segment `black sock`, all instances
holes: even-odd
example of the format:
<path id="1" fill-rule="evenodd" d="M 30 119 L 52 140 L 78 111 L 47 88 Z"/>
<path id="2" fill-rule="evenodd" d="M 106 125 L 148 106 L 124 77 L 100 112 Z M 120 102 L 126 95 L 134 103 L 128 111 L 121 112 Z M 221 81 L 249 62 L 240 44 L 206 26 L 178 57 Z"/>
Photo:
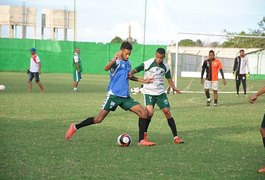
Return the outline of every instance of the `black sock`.
<path id="1" fill-rule="evenodd" d="M 265 137 L 263 137 L 263 143 L 265 149 Z"/>
<path id="2" fill-rule="evenodd" d="M 145 120 L 147 121 L 145 132 L 147 132 L 150 122 L 151 122 L 151 118 Z"/>
<path id="3" fill-rule="evenodd" d="M 214 102 L 216 105 L 218 100 L 216 98 L 215 100 L 214 98 Z"/>
<path id="4" fill-rule="evenodd" d="M 174 137 L 177 136 L 177 131 L 175 122 L 172 116 L 169 120 L 168 118 L 168 125 L 170 126 L 172 133 Z"/>
<path id="5" fill-rule="evenodd" d="M 147 124 L 147 120 L 142 118 L 139 118 L 138 124 L 139 128 L 139 142 L 144 139 L 144 133 L 146 129 Z"/>
<path id="6" fill-rule="evenodd" d="M 77 129 L 87 126 L 94 124 L 94 117 L 88 117 L 88 118 L 81 122 L 77 124 L 75 124 L 76 129 Z"/>

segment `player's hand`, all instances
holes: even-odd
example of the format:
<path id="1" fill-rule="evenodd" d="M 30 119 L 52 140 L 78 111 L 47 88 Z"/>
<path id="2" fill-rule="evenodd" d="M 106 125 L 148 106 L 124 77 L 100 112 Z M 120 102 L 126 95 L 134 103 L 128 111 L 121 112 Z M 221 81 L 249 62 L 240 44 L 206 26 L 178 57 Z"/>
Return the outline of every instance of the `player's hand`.
<path id="1" fill-rule="evenodd" d="M 121 53 L 121 49 L 120 51 L 116 52 L 114 56 L 113 60 L 117 60 L 121 55 L 122 51 Z"/>
<path id="2" fill-rule="evenodd" d="M 254 102 L 255 100 L 256 102 L 257 96 L 258 95 L 251 95 L 253 96 L 249 97 L 249 101 L 252 105 Z"/>
<path id="3" fill-rule="evenodd" d="M 173 88 L 173 91 L 177 93 L 177 94 L 181 94 L 181 91 L 175 88 Z"/>
<path id="4" fill-rule="evenodd" d="M 202 78 L 201 80 L 201 84 L 203 85 L 204 84 L 204 80 Z"/>
<path id="5" fill-rule="evenodd" d="M 144 79 L 144 83 L 149 84 L 154 82 L 154 78 L 152 77 L 150 78 Z"/>
<path id="6" fill-rule="evenodd" d="M 226 84 L 226 80 L 224 79 L 223 78 L 222 82 L 225 87 Z"/>

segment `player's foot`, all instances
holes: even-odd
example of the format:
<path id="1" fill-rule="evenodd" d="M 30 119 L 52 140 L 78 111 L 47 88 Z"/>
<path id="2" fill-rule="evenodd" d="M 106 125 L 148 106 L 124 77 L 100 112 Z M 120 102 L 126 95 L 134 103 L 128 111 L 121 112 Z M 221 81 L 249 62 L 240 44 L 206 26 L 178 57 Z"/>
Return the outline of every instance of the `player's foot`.
<path id="1" fill-rule="evenodd" d="M 265 173 L 265 168 L 262 168 L 258 170 L 258 172 L 263 173 Z"/>
<path id="2" fill-rule="evenodd" d="M 216 103 L 215 102 L 213 106 L 216 107 L 219 105 Z"/>
<path id="3" fill-rule="evenodd" d="M 71 124 L 65 135 L 65 140 L 69 141 L 73 135 L 76 131 L 76 129 L 74 124 L 75 123 Z"/>
<path id="4" fill-rule="evenodd" d="M 78 92 L 78 89 L 76 88 L 74 88 L 73 92 Z"/>
<path id="5" fill-rule="evenodd" d="M 147 141 L 143 139 L 144 140 L 141 140 L 138 144 L 138 146 L 153 146 L 156 144 L 153 142 Z"/>
<path id="6" fill-rule="evenodd" d="M 177 136 L 175 137 L 174 138 L 174 143 L 177 144 L 181 144 L 185 142 L 179 137 Z"/>
<path id="7" fill-rule="evenodd" d="M 207 106 L 210 106 L 211 100 L 207 99 Z"/>
<path id="8" fill-rule="evenodd" d="M 239 94 L 236 94 L 236 97 L 239 97 Z"/>

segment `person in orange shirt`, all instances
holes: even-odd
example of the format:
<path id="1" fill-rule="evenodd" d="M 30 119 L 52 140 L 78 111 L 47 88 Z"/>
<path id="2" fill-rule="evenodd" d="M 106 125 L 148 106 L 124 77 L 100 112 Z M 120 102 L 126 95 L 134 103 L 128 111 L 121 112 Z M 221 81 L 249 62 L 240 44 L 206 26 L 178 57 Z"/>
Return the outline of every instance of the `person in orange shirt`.
<path id="1" fill-rule="evenodd" d="M 226 81 L 224 77 L 224 74 L 222 68 L 222 64 L 219 59 L 215 59 L 215 54 L 213 50 L 210 50 L 209 53 L 209 59 L 205 60 L 202 66 L 201 77 L 201 84 L 204 84 L 205 92 L 205 94 L 207 98 L 207 106 L 211 106 L 210 105 L 211 102 L 209 89 L 212 88 L 214 93 L 214 107 L 217 107 L 218 103 L 218 71 L 220 71 L 222 77 L 222 81 L 224 85 L 226 85 Z M 203 79 L 204 73 L 206 69 L 206 77 L 205 82 Z"/>

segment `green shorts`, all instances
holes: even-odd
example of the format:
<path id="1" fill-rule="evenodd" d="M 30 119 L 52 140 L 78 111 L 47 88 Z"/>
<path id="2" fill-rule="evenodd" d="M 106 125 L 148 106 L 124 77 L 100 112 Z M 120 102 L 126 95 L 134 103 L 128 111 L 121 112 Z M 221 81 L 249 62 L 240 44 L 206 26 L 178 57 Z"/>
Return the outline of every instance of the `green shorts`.
<path id="1" fill-rule="evenodd" d="M 73 71 L 73 80 L 79 82 L 81 79 L 81 72 L 75 71 Z"/>
<path id="2" fill-rule="evenodd" d="M 264 113 L 263 120 L 261 126 L 261 128 L 265 128 L 265 115 Z"/>
<path id="3" fill-rule="evenodd" d="M 107 94 L 105 100 L 102 105 L 102 108 L 100 109 L 103 109 L 107 111 L 115 111 L 118 106 L 119 106 L 123 109 L 127 111 L 128 110 L 129 110 L 134 106 L 140 104 L 129 96 L 130 97 L 126 97 L 128 98 L 120 97 L 113 95 Z"/>
<path id="4" fill-rule="evenodd" d="M 170 105 L 166 94 L 164 93 L 160 95 L 154 95 L 144 94 L 144 98 L 145 106 L 152 105 L 154 107 L 156 103 L 160 109 L 169 108 L 170 108 Z"/>

